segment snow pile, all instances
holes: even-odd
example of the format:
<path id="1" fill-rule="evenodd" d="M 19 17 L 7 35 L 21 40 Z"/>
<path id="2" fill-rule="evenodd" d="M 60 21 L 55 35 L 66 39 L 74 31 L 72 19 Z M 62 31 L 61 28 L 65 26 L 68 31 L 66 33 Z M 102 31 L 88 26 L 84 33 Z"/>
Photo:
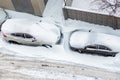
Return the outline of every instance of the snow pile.
<path id="1" fill-rule="evenodd" d="M 12 33 L 27 33 L 33 35 L 40 43 L 44 43 L 48 44 L 47 43 L 49 44 L 56 43 L 60 37 L 60 29 L 56 26 L 53 24 L 49 24 L 47 23 L 34 20 L 26 19 L 10 19 L 8 20 L 3 24 L 1 29 L 3 33 L 9 33 L 7 34 Z"/>
<path id="2" fill-rule="evenodd" d="M 112 28 L 108 26 L 100 25 L 89 23 L 83 21 L 77 20 L 75 20 L 69 19 L 65 21 L 65 26 L 63 30 L 65 32 L 70 32 L 78 29 L 82 30 L 86 31 L 84 30 L 89 31 L 90 30 L 96 32 L 104 33 L 113 35 L 118 36 L 120 37 L 120 30 L 119 29 L 115 30 Z"/>
<path id="3" fill-rule="evenodd" d="M 114 51 L 120 51 L 120 45 L 118 44 L 120 40 L 120 37 L 115 36 L 102 33 L 91 32 L 79 31 L 75 31 L 77 32 L 73 32 L 73 34 L 71 34 L 70 40 L 70 44 L 72 47 L 79 48 L 83 48 L 87 45 L 92 45 L 96 44 L 108 46 L 110 48 Z"/>

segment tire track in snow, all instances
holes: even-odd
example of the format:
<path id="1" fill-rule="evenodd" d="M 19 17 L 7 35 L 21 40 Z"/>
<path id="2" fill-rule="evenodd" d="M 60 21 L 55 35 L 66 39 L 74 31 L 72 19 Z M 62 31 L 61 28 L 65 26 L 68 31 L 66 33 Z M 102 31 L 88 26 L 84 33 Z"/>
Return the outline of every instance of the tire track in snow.
<path id="1" fill-rule="evenodd" d="M 62 80 L 65 80 L 65 79 L 70 79 L 70 78 L 73 78 L 71 80 L 78 80 L 74 78 L 77 78 L 77 76 L 81 76 L 82 75 L 82 76 L 88 76 L 89 77 L 95 78 L 95 80 L 119 80 L 120 79 L 120 73 L 119 72 L 111 72 L 103 69 L 99 69 L 100 68 L 90 67 L 90 66 L 80 65 L 80 64 L 74 64 L 74 63 L 64 63 L 64 62 L 60 62 L 60 61 L 53 61 L 53 60 L 35 60 L 35 59 L 31 58 L 30 59 L 25 59 L 25 58 L 18 59 L 15 56 L 6 55 L 6 54 L 0 54 L 0 68 L 1 70 L 6 70 L 8 71 L 16 77 L 16 76 L 19 76 L 17 75 L 18 74 L 22 76 L 22 75 L 25 75 L 26 78 L 26 75 L 28 76 L 31 76 L 31 75 L 26 74 L 27 72 L 26 70 L 35 70 L 35 71 L 41 71 L 41 70 L 51 74 L 49 74 L 54 76 L 56 75 L 56 78 L 54 77 L 54 80 L 56 79 L 56 80 L 61 80 L 59 77 L 63 77 L 63 79 Z M 25 70 L 26 71 L 26 73 L 22 74 L 22 72 L 20 72 L 20 70 Z M 46 76 L 46 79 L 47 79 L 47 77 L 48 77 L 48 79 L 50 78 L 50 79 L 53 79 L 53 77 L 51 78 L 49 76 Z M 0 74 L 4 75 L 9 72 L 1 73 Z M 60 75 L 58 78 L 57 75 Z M 43 80 L 44 80 L 45 77 L 43 77 Z M 31 79 L 27 79 L 27 80 L 31 80 Z M 15 74 L 16 72 L 17 74 Z M 57 73 L 57 74 L 54 74 Z M 34 77 L 31 77 L 34 78 Z M 29 71 L 28 72 L 29 73 Z M 37 78 L 35 80 L 36 80 Z M 32 75 L 33 76 L 33 75 Z M 64 76 L 63 76 L 64 75 Z M 40 79 L 40 78 L 39 78 Z M 22 80 L 22 79 L 21 79 Z M 23 80 L 24 80 L 24 79 Z M 42 79 L 41 80 L 42 80 Z"/>

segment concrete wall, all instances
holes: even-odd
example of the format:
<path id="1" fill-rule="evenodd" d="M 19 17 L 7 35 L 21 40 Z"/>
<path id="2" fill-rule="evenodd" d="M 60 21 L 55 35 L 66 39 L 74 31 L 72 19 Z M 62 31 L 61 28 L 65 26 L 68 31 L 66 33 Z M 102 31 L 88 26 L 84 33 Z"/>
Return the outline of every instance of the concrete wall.
<path id="1" fill-rule="evenodd" d="M 115 29 L 120 29 L 120 18 L 112 16 L 100 14 L 93 13 L 82 11 L 76 10 L 69 8 L 71 9 L 67 8 L 65 8 L 63 9 L 64 13 L 65 19 L 68 19 L 69 18 L 83 21 L 96 24 L 102 25 L 109 26 Z"/>
<path id="2" fill-rule="evenodd" d="M 33 12 L 35 15 L 42 16 L 43 10 L 44 12 L 45 5 L 45 1 L 43 0 L 30 0 L 29 2 L 31 3 L 33 10 Z M 0 7 L 7 8 L 5 9 L 15 10 L 16 8 L 12 1 L 14 0 L 0 0 Z M 22 4 L 21 6 L 23 7 Z M 18 1 L 20 0 L 16 0 Z M 17 9 L 16 11 L 18 11 Z M 24 11 L 23 10 L 23 12 L 24 12 Z"/>

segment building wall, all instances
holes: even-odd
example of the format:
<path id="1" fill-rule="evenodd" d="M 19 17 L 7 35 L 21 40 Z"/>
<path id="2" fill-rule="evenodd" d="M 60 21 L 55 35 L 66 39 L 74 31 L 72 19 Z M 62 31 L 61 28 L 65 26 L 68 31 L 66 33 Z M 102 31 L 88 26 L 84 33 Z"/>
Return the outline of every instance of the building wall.
<path id="1" fill-rule="evenodd" d="M 15 9 L 11 0 L 0 0 L 0 7 L 8 9 L 15 10 Z"/>
<path id="2" fill-rule="evenodd" d="M 34 12 L 36 15 L 42 16 L 43 10 L 44 12 L 45 5 L 44 0 L 31 0 L 32 5 L 34 10 Z M 40 14 L 41 15 L 39 15 L 39 14 Z"/>
<path id="3" fill-rule="evenodd" d="M 43 13 L 45 7 L 45 1 L 44 0 L 29 0 L 30 3 L 29 4 L 32 4 L 30 5 L 31 8 L 28 7 L 27 5 L 28 9 L 31 9 L 32 12 L 30 12 L 30 10 L 27 10 L 25 11 L 23 10 L 22 12 L 34 13 L 35 15 L 42 16 L 42 13 Z M 0 0 L 0 7 L 2 7 L 2 8 L 10 9 L 11 10 L 21 11 L 21 10 L 19 10 L 16 8 L 16 5 L 17 3 L 15 4 L 15 2 L 18 2 L 18 3 L 22 1 L 19 1 L 19 0 Z M 23 3 L 23 6 L 22 3 L 19 5 L 19 9 L 21 5 L 21 8 L 24 8 L 24 6 L 27 6 Z M 26 10 L 27 8 L 25 7 Z M 14 4 L 13 1 L 14 1 Z M 31 6 L 31 5 L 33 5 Z M 25 1 L 26 2 L 26 1 Z M 27 4 L 27 3 L 26 3 Z M 32 8 L 32 9 L 31 8 Z"/>

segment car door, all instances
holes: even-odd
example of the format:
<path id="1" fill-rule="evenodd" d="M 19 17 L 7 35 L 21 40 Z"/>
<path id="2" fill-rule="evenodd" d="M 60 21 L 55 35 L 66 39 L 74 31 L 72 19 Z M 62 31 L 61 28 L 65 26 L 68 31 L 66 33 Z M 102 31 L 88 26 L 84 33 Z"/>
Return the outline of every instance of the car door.
<path id="1" fill-rule="evenodd" d="M 19 43 L 26 44 L 37 44 L 36 40 L 32 35 L 25 33 L 11 33 L 11 40 L 15 41 Z"/>
<path id="2" fill-rule="evenodd" d="M 19 43 L 20 43 L 24 42 L 24 38 L 25 40 L 24 35 L 23 33 L 11 33 L 11 37 L 9 37 L 11 41 L 12 40 L 15 41 Z"/>
<path id="3" fill-rule="evenodd" d="M 24 41 L 29 44 L 32 44 L 36 42 L 36 40 L 32 35 L 25 33 L 24 34 Z"/>

